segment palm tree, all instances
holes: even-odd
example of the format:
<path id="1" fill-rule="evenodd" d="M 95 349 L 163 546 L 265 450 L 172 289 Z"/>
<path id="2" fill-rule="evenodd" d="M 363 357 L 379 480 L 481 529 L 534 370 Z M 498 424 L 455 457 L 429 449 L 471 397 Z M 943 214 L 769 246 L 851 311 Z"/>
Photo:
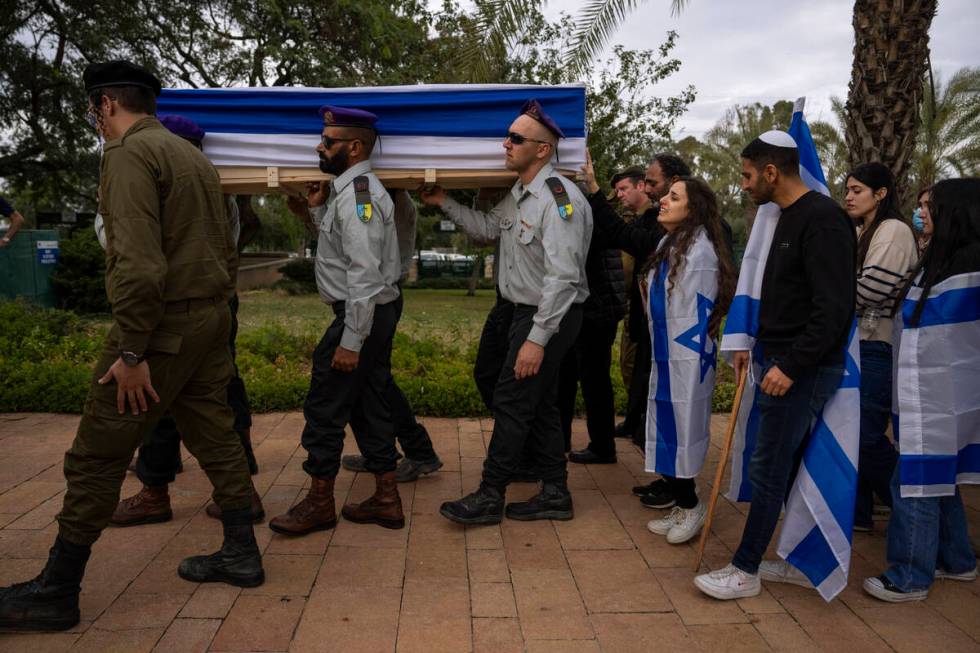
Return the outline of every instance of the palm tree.
<path id="1" fill-rule="evenodd" d="M 926 84 L 921 116 L 921 124 L 912 174 L 916 186 L 924 186 L 946 177 L 975 175 L 980 174 L 980 68 L 965 67 L 956 72 L 946 83 L 937 75 L 929 74 L 930 83 Z"/>
<path id="2" fill-rule="evenodd" d="M 855 34 L 854 57 L 847 101 L 846 136 L 851 166 L 870 161 L 880 161 L 892 170 L 900 189 L 906 189 L 906 180 L 912 164 L 919 127 L 919 114 L 923 96 L 923 81 L 927 68 L 929 29 L 937 8 L 937 0 L 855 0 L 852 22 Z"/>

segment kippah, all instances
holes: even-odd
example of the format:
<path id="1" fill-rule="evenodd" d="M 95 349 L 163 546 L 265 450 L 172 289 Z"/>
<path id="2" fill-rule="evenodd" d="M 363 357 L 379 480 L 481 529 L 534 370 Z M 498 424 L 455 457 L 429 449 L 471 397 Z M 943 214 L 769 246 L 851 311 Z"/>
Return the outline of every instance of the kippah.
<path id="1" fill-rule="evenodd" d="M 797 149 L 797 143 L 787 132 L 779 130 L 771 130 L 761 134 L 758 138 L 763 142 L 773 146 Z"/>

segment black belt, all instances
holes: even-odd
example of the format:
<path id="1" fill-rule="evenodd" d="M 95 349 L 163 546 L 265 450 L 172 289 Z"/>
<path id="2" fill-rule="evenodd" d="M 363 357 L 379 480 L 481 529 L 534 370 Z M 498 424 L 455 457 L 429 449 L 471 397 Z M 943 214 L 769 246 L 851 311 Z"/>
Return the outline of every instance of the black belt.
<path id="1" fill-rule="evenodd" d="M 173 301 L 165 303 L 164 314 L 187 313 L 196 310 L 216 305 L 224 301 L 221 297 L 212 297 L 210 298 L 199 298 Z"/>

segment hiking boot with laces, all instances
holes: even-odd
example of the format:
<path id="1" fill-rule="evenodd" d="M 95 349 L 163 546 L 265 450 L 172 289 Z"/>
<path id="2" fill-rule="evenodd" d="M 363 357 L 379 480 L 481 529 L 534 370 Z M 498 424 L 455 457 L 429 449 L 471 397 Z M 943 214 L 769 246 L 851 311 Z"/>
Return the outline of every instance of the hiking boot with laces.
<path id="1" fill-rule="evenodd" d="M 313 477 L 310 489 L 306 497 L 291 508 L 286 514 L 273 518 L 269 524 L 270 529 L 278 533 L 289 535 L 302 535 L 317 531 L 332 529 L 337 525 L 334 498 L 334 478 L 328 479 Z"/>
<path id="2" fill-rule="evenodd" d="M 502 520 L 504 508 L 503 495 L 496 489 L 481 483 L 480 487 L 474 492 L 467 495 L 456 501 L 445 502 L 441 505 L 440 512 L 446 518 L 458 523 L 470 525 L 481 524 L 499 524 Z"/>

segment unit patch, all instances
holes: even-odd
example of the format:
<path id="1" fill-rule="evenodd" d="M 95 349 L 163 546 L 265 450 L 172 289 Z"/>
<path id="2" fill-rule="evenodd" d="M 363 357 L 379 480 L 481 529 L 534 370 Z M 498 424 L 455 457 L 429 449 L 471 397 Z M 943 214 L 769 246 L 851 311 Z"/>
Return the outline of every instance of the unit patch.
<path id="1" fill-rule="evenodd" d="M 562 180 L 557 177 L 551 177 L 545 181 L 556 202 L 560 217 L 564 220 L 569 220 L 573 213 L 573 206 L 569 196 L 564 187 Z"/>
<path id="2" fill-rule="evenodd" d="M 370 184 L 368 176 L 358 176 L 353 180 L 357 213 L 360 220 L 365 223 L 369 222 L 373 213 L 373 208 L 371 200 Z"/>

